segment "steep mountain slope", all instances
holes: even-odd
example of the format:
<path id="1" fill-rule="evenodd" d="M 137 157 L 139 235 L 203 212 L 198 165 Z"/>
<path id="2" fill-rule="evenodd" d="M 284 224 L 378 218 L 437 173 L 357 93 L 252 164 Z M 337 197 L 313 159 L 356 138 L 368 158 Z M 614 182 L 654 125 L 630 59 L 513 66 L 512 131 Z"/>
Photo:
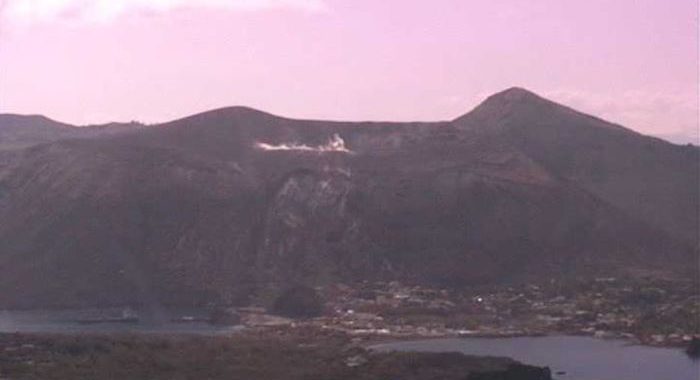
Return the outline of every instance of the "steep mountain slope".
<path id="1" fill-rule="evenodd" d="M 677 226 L 647 218 L 646 211 L 620 201 L 608 187 L 596 187 L 587 158 L 605 156 L 588 152 L 598 144 L 622 155 L 642 153 L 629 147 L 629 141 L 661 142 L 574 112 L 519 89 L 495 95 L 471 113 L 450 123 L 356 123 L 292 120 L 241 107 L 221 109 L 131 132 L 71 139 L 0 153 L 0 306 L 24 307 L 111 304 L 153 304 L 242 303 L 268 286 L 303 283 L 312 284 L 382 278 L 455 286 L 471 283 L 526 280 L 534 278 L 650 270 L 683 274 L 697 258 L 687 232 L 675 234 Z M 657 170 L 632 175 L 621 164 L 604 160 L 597 164 L 621 173 L 607 179 L 610 188 L 623 189 L 640 176 L 672 176 Z M 697 151 L 668 144 L 662 146 L 675 161 L 670 171 L 692 166 Z M 686 206 L 698 201 L 692 193 L 673 184 L 665 189 Z M 673 207 L 658 192 L 648 191 L 658 208 Z M 683 228 L 697 228 L 697 218 L 674 221 Z M 694 180 L 690 172 L 672 173 L 679 183 Z M 639 157 L 641 167 L 655 157 Z M 636 157 L 625 157 L 626 165 L 636 164 Z M 573 168 L 559 163 L 571 159 Z M 582 146 L 571 147 L 580 137 Z"/>
<path id="2" fill-rule="evenodd" d="M 558 177 L 573 182 L 613 205 L 644 221 L 692 244 L 698 244 L 698 219 L 700 204 L 698 187 L 700 183 L 700 149 L 693 146 L 678 146 L 659 139 L 649 137 L 551 102 L 523 89 L 514 88 L 492 96 L 473 111 L 455 121 L 457 127 L 477 132 L 493 134 L 496 138 L 507 141 Z"/>

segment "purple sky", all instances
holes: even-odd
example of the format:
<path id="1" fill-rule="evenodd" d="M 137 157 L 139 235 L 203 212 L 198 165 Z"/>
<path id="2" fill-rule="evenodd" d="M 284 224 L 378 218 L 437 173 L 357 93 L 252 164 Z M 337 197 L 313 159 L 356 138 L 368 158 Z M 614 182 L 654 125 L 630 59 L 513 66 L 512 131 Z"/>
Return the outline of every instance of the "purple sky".
<path id="1" fill-rule="evenodd" d="M 245 105 L 289 117 L 353 120 L 449 120 L 468 111 L 485 96 L 515 85 L 646 133 L 698 142 L 698 0 L 171 0 L 0 0 L 0 112 L 41 113 L 56 119 L 79 124 L 135 120 L 156 123 L 223 106 Z"/>

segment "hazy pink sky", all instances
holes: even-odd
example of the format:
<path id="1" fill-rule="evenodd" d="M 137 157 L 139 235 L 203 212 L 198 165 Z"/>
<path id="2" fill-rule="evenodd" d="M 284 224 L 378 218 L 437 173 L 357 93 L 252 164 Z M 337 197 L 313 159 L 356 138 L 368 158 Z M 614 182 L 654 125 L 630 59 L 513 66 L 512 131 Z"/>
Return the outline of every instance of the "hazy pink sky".
<path id="1" fill-rule="evenodd" d="M 646 133 L 678 137 L 685 141 L 698 141 L 698 0 L 181 0 L 0 0 L 0 112 L 39 113 L 56 119 L 79 124 L 135 120 L 156 123 L 223 106 L 245 105 L 288 117 L 354 120 L 449 120 L 468 111 L 486 95 L 516 85 Z"/>

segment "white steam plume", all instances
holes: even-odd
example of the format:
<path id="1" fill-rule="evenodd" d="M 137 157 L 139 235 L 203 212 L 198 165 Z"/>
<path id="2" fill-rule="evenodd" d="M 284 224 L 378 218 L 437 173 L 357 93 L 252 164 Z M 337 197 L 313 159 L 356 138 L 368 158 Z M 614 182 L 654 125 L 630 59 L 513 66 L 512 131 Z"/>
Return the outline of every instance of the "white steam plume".
<path id="1" fill-rule="evenodd" d="M 257 148 L 267 151 L 305 151 L 321 153 L 328 152 L 333 152 L 352 153 L 352 151 L 347 148 L 343 139 L 338 134 L 334 134 L 329 140 L 327 144 L 313 147 L 303 144 L 298 144 L 294 143 L 288 144 L 280 144 L 276 145 L 264 143 L 256 143 Z"/>

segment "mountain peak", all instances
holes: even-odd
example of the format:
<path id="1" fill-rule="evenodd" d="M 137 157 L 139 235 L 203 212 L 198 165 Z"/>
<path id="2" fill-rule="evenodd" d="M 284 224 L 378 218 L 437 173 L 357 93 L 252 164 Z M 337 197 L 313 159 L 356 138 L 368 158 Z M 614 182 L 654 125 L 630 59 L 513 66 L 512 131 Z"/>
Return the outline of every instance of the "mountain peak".
<path id="1" fill-rule="evenodd" d="M 454 120 L 461 128 L 476 130 L 498 131 L 546 126 L 550 129 L 561 132 L 561 128 L 567 128 L 574 126 L 581 128 L 602 128 L 619 132 L 637 133 L 621 126 L 581 112 L 567 106 L 540 96 L 526 89 L 518 87 L 511 87 L 488 97 L 474 109 L 466 114 Z"/>
<path id="2" fill-rule="evenodd" d="M 278 116 L 253 108 L 245 106 L 229 106 L 210 110 L 192 115 L 172 121 L 176 123 L 183 122 L 195 122 L 199 123 L 212 122 L 224 120 L 248 120 L 262 118 L 279 118 Z"/>
<path id="3" fill-rule="evenodd" d="M 485 99 L 477 108 L 493 108 L 506 109 L 511 107 L 534 106 L 546 104 L 556 105 L 556 103 L 550 101 L 529 90 L 519 87 L 512 87 L 494 94 Z"/>
<path id="4" fill-rule="evenodd" d="M 507 89 L 494 94 L 487 99 L 500 99 L 510 101 L 541 100 L 542 98 L 533 92 L 521 87 L 511 87 Z"/>
<path id="5" fill-rule="evenodd" d="M 497 120 L 501 120 L 515 116 L 521 117 L 528 114 L 537 113 L 563 107 L 556 103 L 548 100 L 526 89 L 519 87 L 512 87 L 496 93 L 488 97 L 470 112 L 457 118 L 455 122 L 464 122 L 470 119 L 475 119 L 481 122 L 488 120 L 492 121 Z"/>

